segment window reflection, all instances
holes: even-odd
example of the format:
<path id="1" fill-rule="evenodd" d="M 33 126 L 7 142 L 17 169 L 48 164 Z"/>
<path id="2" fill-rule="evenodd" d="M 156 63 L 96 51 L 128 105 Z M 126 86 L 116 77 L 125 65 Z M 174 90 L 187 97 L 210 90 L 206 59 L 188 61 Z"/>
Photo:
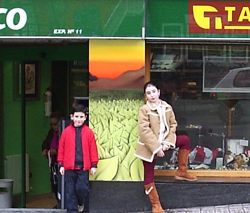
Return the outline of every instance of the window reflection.
<path id="1" fill-rule="evenodd" d="M 235 87 L 250 87 L 250 67 L 245 68 L 244 70 L 240 70 L 237 74 L 234 80 L 233 85 Z"/>
<path id="2" fill-rule="evenodd" d="M 174 109 L 178 123 L 178 132 L 183 132 L 189 135 L 191 142 L 191 151 L 189 156 L 190 166 L 194 169 L 208 169 L 229 170 L 237 168 L 232 168 L 231 162 L 237 155 L 249 157 L 250 149 L 249 142 L 250 134 L 250 70 L 248 47 L 245 45 L 189 45 L 155 44 L 151 46 L 151 79 L 159 82 L 161 90 L 161 98 L 171 104 Z M 168 152 L 166 158 L 158 161 L 157 167 L 163 169 L 174 169 L 177 165 L 175 160 L 176 156 L 176 150 L 172 152 Z M 248 162 L 245 162 L 245 166 L 237 169 L 248 169 Z M 211 72 L 204 72 L 207 70 Z"/>

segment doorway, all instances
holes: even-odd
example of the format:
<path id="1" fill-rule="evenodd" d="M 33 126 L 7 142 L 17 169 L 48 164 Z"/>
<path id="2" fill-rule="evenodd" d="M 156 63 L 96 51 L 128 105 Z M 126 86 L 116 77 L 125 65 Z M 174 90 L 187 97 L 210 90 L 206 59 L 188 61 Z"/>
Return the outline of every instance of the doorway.
<path id="1" fill-rule="evenodd" d="M 3 146 L 3 77 L 2 77 L 3 75 L 2 62 L 0 62 L 0 168 L 4 168 L 4 164 L 3 151 L 4 147 Z M 3 178 L 4 173 L 3 169 L 0 169 L 0 177 Z"/>
<path id="2" fill-rule="evenodd" d="M 28 200 L 50 193 L 50 184 L 47 159 L 42 156 L 41 146 L 50 126 L 49 118 L 45 113 L 45 106 L 44 99 L 45 91 L 50 88 L 54 94 L 52 101 L 52 110 L 58 109 L 62 112 L 62 116 L 68 116 L 71 109 L 72 101 L 74 96 L 88 96 L 88 42 L 83 43 L 65 43 L 61 44 L 55 43 L 42 43 L 10 45 L 2 46 L 0 55 L 2 63 L 0 63 L 0 113 L 2 126 L 0 123 L 0 159 L 13 159 L 13 157 L 17 157 L 16 167 L 11 166 L 11 164 L 0 160 L 0 168 L 5 168 L 0 170 L 1 176 L 5 178 L 15 178 L 13 196 L 14 194 L 13 207 L 23 207 L 27 204 Z M 20 69 L 24 69 L 25 62 L 34 65 L 36 70 L 36 87 L 35 94 L 31 96 L 26 95 L 21 96 L 18 89 L 23 86 L 18 75 Z M 17 166 L 22 162 L 18 156 L 24 155 L 23 149 L 28 156 L 28 169 Z M 24 173 L 28 179 L 28 183 L 19 177 Z M 26 185 L 26 189 L 21 188 L 24 183 Z M 12 170 L 17 172 L 11 175 Z M 20 199 L 25 196 L 28 199 Z M 6 175 L 5 171 L 10 171 Z M 82 72 L 84 77 L 81 76 Z"/>
<path id="3" fill-rule="evenodd" d="M 58 61 L 52 61 L 51 67 L 51 75 L 52 105 L 52 111 L 57 112 L 64 117 L 68 117 L 72 109 L 72 105 L 75 100 L 80 99 L 84 99 L 88 97 L 88 81 L 89 77 L 88 70 L 88 62 L 81 60 L 73 60 L 69 61 L 63 60 Z"/>

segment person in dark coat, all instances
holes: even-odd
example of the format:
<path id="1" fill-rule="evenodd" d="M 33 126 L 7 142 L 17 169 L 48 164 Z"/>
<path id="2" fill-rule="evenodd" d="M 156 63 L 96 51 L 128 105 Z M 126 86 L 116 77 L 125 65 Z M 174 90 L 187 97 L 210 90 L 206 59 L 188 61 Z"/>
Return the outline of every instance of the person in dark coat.
<path id="1" fill-rule="evenodd" d="M 59 139 L 59 123 L 60 119 L 58 114 L 56 113 L 52 113 L 50 117 L 50 128 L 48 131 L 47 135 L 42 144 L 42 155 L 45 156 L 48 160 L 48 162 L 50 170 L 50 178 L 52 193 L 53 191 L 58 202 L 58 194 L 57 196 L 58 190 L 58 169 L 57 158 Z"/>

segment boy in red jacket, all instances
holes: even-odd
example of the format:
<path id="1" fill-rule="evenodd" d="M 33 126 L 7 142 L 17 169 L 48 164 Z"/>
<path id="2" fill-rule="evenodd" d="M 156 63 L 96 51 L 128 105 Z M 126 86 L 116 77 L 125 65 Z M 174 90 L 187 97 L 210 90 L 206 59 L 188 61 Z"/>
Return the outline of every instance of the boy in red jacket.
<path id="1" fill-rule="evenodd" d="M 60 138 L 59 143 L 58 157 L 57 159 L 60 166 L 60 171 L 61 175 L 65 175 L 65 206 L 68 212 L 73 213 L 79 212 L 83 212 L 85 200 L 87 199 L 89 191 L 89 170 L 91 175 L 95 175 L 98 161 L 98 154 L 96 142 L 95 137 L 93 132 L 85 123 L 87 116 L 87 109 L 82 105 L 75 105 L 73 111 L 71 115 L 72 124 L 64 129 Z"/>

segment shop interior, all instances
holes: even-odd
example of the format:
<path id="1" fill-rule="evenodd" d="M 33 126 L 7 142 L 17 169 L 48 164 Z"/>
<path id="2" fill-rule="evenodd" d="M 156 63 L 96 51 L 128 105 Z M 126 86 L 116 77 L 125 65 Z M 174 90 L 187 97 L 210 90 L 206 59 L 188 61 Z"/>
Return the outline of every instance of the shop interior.
<path id="1" fill-rule="evenodd" d="M 249 108 L 250 98 L 250 75 L 249 46 L 242 44 L 209 44 L 205 45 L 199 44 L 161 44 L 157 43 L 150 46 L 150 75 L 151 79 L 159 83 L 161 90 L 161 98 L 171 104 L 175 112 L 178 124 L 177 134 L 187 134 L 191 140 L 191 150 L 189 156 L 190 169 L 199 170 L 240 170 L 244 171 L 249 169 L 249 152 L 250 148 L 249 143 L 250 135 L 249 131 L 250 125 L 250 112 Z M 174 150 L 167 155 L 165 159 L 158 161 L 156 169 L 167 170 L 172 170 L 176 168 L 177 154 L 178 150 Z"/>

